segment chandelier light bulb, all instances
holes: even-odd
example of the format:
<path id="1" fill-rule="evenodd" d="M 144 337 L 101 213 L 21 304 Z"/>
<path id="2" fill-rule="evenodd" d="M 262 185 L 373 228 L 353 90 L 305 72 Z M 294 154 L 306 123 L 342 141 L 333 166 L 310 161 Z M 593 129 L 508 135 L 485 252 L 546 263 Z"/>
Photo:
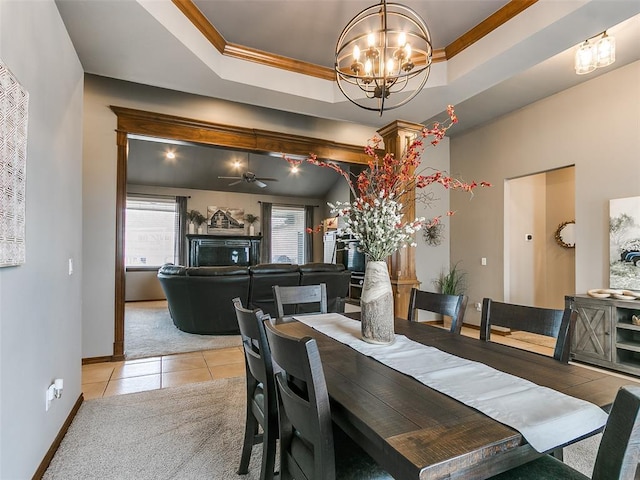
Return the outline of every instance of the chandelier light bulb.
<path id="1" fill-rule="evenodd" d="M 353 57 L 355 61 L 358 61 L 360 56 L 360 50 L 358 46 L 356 45 L 355 44 L 353 51 Z"/>
<path id="2" fill-rule="evenodd" d="M 404 47 L 407 41 L 406 40 L 406 35 L 404 32 L 400 32 L 400 33 L 398 36 L 398 46 L 400 47 Z"/>
<path id="3" fill-rule="evenodd" d="M 388 75 L 393 73 L 395 68 L 393 59 L 389 59 L 387 62 L 386 70 Z"/>
<path id="4" fill-rule="evenodd" d="M 365 74 L 370 75 L 372 70 L 372 64 L 371 60 L 367 59 L 365 63 Z"/>
<path id="5" fill-rule="evenodd" d="M 411 57 L 412 50 L 411 49 L 411 45 L 408 43 L 406 43 L 404 47 L 405 53 L 405 58 L 410 59 Z"/>
<path id="6" fill-rule="evenodd" d="M 375 34 L 373 33 L 369 33 L 368 36 L 368 46 L 370 47 L 374 47 L 375 45 Z"/>

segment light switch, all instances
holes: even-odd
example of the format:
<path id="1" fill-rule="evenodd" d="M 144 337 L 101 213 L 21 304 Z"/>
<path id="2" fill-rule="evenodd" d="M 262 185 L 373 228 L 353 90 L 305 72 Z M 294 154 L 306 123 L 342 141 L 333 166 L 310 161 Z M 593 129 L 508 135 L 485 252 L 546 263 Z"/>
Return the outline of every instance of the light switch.
<path id="1" fill-rule="evenodd" d="M 69 258 L 68 261 L 68 275 L 70 275 L 70 277 L 73 273 L 73 262 L 72 258 Z"/>
<path id="2" fill-rule="evenodd" d="M 487 265 L 487 261 L 486 257 L 482 257 L 481 260 L 481 264 L 482 266 L 486 266 Z"/>

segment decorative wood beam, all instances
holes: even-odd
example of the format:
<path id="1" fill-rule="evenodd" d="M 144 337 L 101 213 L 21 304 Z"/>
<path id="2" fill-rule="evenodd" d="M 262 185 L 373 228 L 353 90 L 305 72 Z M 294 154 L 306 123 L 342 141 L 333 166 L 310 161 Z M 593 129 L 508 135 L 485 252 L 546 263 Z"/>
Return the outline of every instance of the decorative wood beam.
<path id="1" fill-rule="evenodd" d="M 200 143 L 217 146 L 237 148 L 257 153 L 278 154 L 284 153 L 290 155 L 307 156 L 312 152 L 322 159 L 361 164 L 366 164 L 368 159 L 363 146 L 353 145 L 305 136 L 216 123 L 157 113 L 138 110 L 115 106 L 111 106 L 112 111 L 118 116 L 118 130 L 130 133 Z"/>
<path id="2" fill-rule="evenodd" d="M 511 0 L 510 2 L 491 15 L 483 21 L 445 47 L 445 55 L 446 59 L 450 59 L 478 41 L 491 32 L 537 2 L 539 0 Z"/>

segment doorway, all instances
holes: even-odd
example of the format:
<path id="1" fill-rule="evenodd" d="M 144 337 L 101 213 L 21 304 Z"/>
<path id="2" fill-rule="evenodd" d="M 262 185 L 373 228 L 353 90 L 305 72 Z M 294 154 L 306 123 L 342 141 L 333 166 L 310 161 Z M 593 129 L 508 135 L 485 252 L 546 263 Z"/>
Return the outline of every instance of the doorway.
<path id="1" fill-rule="evenodd" d="M 556 241 L 556 232 L 561 224 L 575 220 L 575 166 L 561 168 L 507 180 L 505 184 L 505 231 L 504 235 L 505 255 L 505 288 L 504 297 L 506 302 L 540 307 L 564 309 L 564 295 L 575 294 L 575 248 L 567 248 Z"/>
<path id="2" fill-rule="evenodd" d="M 337 159 L 347 163 L 366 164 L 368 159 L 361 146 L 344 144 L 309 137 L 228 125 L 224 125 L 192 119 L 120 107 L 110 106 L 117 119 L 116 239 L 114 321 L 114 342 L 112 360 L 124 360 L 125 272 L 125 255 L 124 242 L 127 183 L 128 141 L 130 135 L 138 135 L 222 147 L 240 149 L 249 152 L 279 155 L 286 153 L 292 156 L 307 156 L 309 152 L 315 152 L 319 159 Z"/>

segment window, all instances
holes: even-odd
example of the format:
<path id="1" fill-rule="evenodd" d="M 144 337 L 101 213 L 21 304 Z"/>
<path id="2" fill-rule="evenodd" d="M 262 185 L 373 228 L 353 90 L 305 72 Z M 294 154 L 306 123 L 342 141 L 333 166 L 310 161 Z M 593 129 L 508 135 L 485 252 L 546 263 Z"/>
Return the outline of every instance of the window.
<path id="1" fill-rule="evenodd" d="M 282 263 L 303 264 L 306 262 L 305 255 L 305 243 L 306 239 L 305 228 L 305 207 L 297 207 L 273 205 L 271 217 L 271 251 L 272 257 L 271 261 L 275 263 Z"/>
<path id="2" fill-rule="evenodd" d="M 156 268 L 166 263 L 179 263 L 176 258 L 176 233 L 178 229 L 178 219 L 177 204 L 174 197 L 144 197 L 128 196 L 126 208 L 125 243 L 125 267 L 152 267 Z"/>

